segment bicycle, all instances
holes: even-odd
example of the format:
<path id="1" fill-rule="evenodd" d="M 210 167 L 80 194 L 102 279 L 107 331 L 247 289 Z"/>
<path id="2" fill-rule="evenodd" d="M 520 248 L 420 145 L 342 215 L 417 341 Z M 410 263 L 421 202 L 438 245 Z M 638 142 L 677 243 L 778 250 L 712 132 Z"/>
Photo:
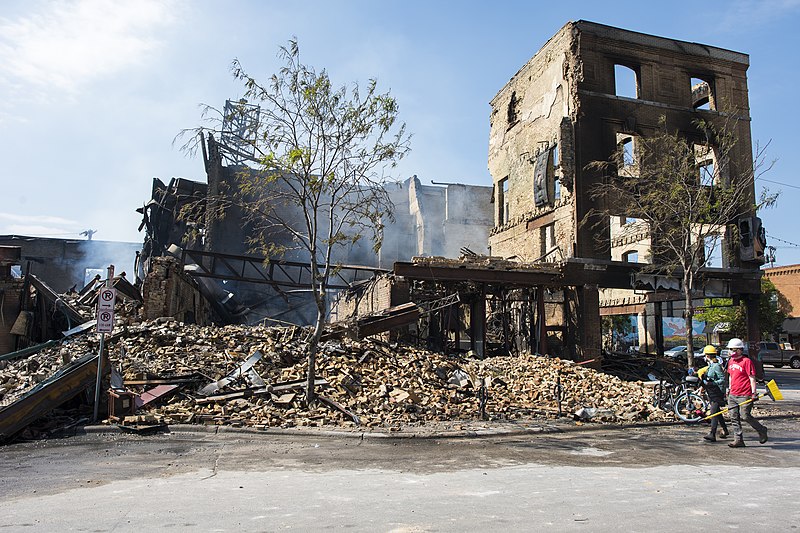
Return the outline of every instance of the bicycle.
<path id="1" fill-rule="evenodd" d="M 708 402 L 695 390 L 701 381 L 695 376 L 684 376 L 680 384 L 665 383 L 663 377 L 654 388 L 652 405 L 663 410 L 672 410 L 679 419 L 685 422 L 696 422 L 702 418 L 708 407 Z"/>

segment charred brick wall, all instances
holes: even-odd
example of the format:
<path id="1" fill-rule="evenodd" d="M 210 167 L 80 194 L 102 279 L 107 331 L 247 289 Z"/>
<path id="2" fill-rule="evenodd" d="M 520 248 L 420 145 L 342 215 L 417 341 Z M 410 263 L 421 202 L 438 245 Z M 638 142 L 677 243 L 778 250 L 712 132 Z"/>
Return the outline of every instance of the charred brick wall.
<path id="1" fill-rule="evenodd" d="M 153 319 L 161 317 L 172 317 L 180 321 L 202 325 L 209 324 L 211 320 L 211 311 L 206 300 L 202 297 L 195 283 L 186 275 L 182 271 L 178 260 L 171 257 L 153 258 L 150 271 L 145 278 L 142 286 L 143 302 L 142 314 L 144 319 Z"/>
<path id="2" fill-rule="evenodd" d="M 40 278 L 57 292 L 62 293 L 74 286 L 79 290 L 84 286 L 86 269 L 106 269 L 110 264 L 114 264 L 118 273 L 126 272 L 128 281 L 133 281 L 132 273 L 137 251 L 141 249 L 141 244 L 96 240 L 84 240 L 45 238 L 9 235 L 0 236 L 0 246 L 17 246 L 21 248 L 20 264 L 24 273 L 30 263 L 30 272 Z"/>
<path id="3" fill-rule="evenodd" d="M 591 194 L 594 188 L 603 178 L 600 171 L 589 168 L 591 162 L 608 160 L 617 148 L 621 136 L 652 136 L 664 116 L 670 129 L 679 131 L 689 139 L 698 132 L 693 122 L 699 119 L 720 123 L 735 117 L 735 135 L 739 140 L 729 162 L 731 176 L 752 167 L 746 72 L 750 62 L 747 55 L 718 48 L 652 36 L 584 21 L 568 23 L 539 50 L 492 100 L 488 164 L 495 187 L 495 224 L 490 240 L 493 254 L 508 256 L 515 255 L 531 261 L 555 245 L 565 257 L 612 259 L 610 223 L 591 214 L 614 206 L 615 199 L 602 199 Z M 617 95 L 616 67 L 627 67 L 635 76 L 635 96 Z M 546 170 L 545 199 L 537 198 L 536 162 L 540 154 L 550 151 Z M 696 100 L 698 92 L 691 82 L 698 79 L 707 82 L 710 109 L 699 109 Z M 741 266 L 734 257 L 731 266 Z"/>
<path id="4" fill-rule="evenodd" d="M 409 284 L 407 280 L 396 278 L 392 275 L 383 275 L 372 281 L 352 290 L 345 292 L 334 305 L 331 314 L 331 319 L 335 321 L 345 320 L 356 316 L 378 312 L 393 306 L 409 302 Z"/>
<path id="5" fill-rule="evenodd" d="M 20 296 L 23 286 L 22 279 L 0 278 L 0 355 L 14 351 L 16 336 L 11 334 L 11 330 L 20 312 Z"/>

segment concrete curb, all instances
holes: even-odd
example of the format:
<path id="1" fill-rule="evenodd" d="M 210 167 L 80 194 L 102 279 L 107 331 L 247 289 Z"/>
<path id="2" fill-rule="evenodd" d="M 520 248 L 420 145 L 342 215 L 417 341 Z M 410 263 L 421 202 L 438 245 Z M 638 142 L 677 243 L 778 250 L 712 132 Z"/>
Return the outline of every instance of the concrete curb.
<path id="1" fill-rule="evenodd" d="M 569 420 L 557 421 L 548 423 L 532 424 L 526 427 L 505 427 L 422 432 L 405 430 L 395 432 L 375 431 L 359 431 L 335 429 L 293 428 L 276 428 L 256 429 L 247 427 L 177 424 L 169 426 L 161 433 L 190 434 L 221 434 L 259 436 L 302 437 L 325 437 L 335 439 L 421 440 L 468 439 L 522 436 L 552 433 L 569 433 L 650 428 L 679 426 L 700 427 L 702 423 L 687 423 L 676 421 L 642 422 L 633 424 L 606 424 L 589 422 L 578 425 Z M 115 425 L 91 425 L 65 432 L 75 434 L 117 434 L 123 432 Z M 797 419 L 799 415 L 795 413 L 761 416 L 759 420 Z"/>

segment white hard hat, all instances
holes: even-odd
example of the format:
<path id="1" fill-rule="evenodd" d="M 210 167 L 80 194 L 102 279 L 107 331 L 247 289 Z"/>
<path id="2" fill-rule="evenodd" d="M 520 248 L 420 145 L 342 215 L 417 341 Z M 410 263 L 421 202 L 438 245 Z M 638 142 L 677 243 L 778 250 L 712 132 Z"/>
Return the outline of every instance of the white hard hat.
<path id="1" fill-rule="evenodd" d="M 730 349 L 744 349 L 745 346 L 742 340 L 738 338 L 732 338 L 728 343 L 727 348 Z"/>

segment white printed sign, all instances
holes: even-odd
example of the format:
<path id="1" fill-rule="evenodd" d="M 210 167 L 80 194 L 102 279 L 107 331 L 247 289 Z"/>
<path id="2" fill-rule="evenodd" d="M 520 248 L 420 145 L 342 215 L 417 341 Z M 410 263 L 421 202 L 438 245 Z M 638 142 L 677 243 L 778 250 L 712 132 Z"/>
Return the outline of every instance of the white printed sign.
<path id="1" fill-rule="evenodd" d="M 116 296 L 116 289 L 112 288 L 101 288 L 98 299 L 97 324 L 97 333 L 110 333 L 113 331 L 114 321 L 114 308 Z"/>

